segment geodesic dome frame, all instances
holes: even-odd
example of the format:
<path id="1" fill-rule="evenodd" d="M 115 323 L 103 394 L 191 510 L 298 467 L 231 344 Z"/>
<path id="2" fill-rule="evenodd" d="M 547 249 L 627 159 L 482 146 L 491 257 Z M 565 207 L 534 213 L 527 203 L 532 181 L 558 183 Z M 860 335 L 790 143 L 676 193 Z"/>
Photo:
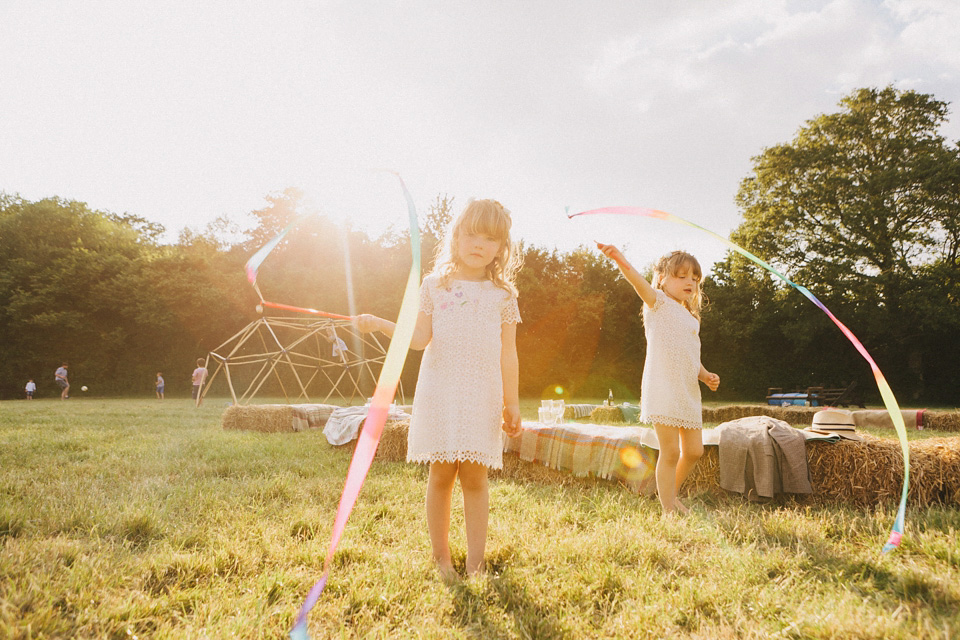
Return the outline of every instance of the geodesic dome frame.
<path id="1" fill-rule="evenodd" d="M 321 403 L 326 403 L 334 396 L 345 401 L 358 397 L 364 398 L 375 389 L 377 376 L 386 356 L 386 350 L 374 333 L 362 334 L 347 320 L 263 316 L 257 319 L 208 354 L 205 365 L 209 372 L 212 364 L 214 368 L 203 383 L 198 399 L 199 405 L 222 372 L 234 404 L 245 404 L 255 397 L 269 380 L 277 383 L 286 401 L 312 403 L 314 398 L 322 398 Z M 335 355 L 331 333 L 346 342 L 347 350 L 344 355 Z M 397 392 L 403 404 L 402 383 Z"/>

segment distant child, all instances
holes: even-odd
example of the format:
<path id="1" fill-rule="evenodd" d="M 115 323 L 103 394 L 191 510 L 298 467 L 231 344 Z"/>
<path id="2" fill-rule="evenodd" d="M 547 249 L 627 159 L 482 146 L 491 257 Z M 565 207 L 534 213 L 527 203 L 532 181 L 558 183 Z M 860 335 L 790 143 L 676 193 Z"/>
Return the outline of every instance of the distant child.
<path id="1" fill-rule="evenodd" d="M 198 358 L 196 362 L 198 367 L 192 372 L 192 398 L 196 401 L 198 406 L 200 405 L 199 398 L 200 390 L 207 374 L 207 370 L 204 366 L 204 359 Z"/>
<path id="2" fill-rule="evenodd" d="M 28 400 L 32 400 L 34 396 L 36 389 L 36 385 L 33 379 L 30 379 L 26 385 L 25 389 L 26 393 L 26 397 Z"/>
<path id="3" fill-rule="evenodd" d="M 348 349 L 343 339 L 338 336 L 334 327 L 329 327 L 324 334 L 326 341 L 332 345 L 331 355 L 333 359 L 339 360 L 343 365 L 346 370 L 348 368 L 347 359 Z"/>
<path id="4" fill-rule="evenodd" d="M 68 363 L 64 362 L 55 372 L 55 380 L 57 384 L 62 389 L 61 396 L 62 401 L 69 398 L 69 389 L 70 385 L 68 379 L 68 371 L 67 373 Z"/>
<path id="5" fill-rule="evenodd" d="M 660 446 L 656 469 L 656 477 L 659 499 L 664 513 L 689 511 L 677 498 L 677 492 L 703 453 L 701 396 L 698 380 L 704 382 L 712 391 L 716 391 L 720 381 L 719 376 L 706 370 L 701 363 L 699 330 L 702 301 L 702 273 L 700 265 L 692 255 L 681 251 L 675 251 L 660 258 L 654 266 L 653 286 L 644 279 L 615 246 L 597 243 L 600 251 L 613 260 L 644 302 L 643 317 L 647 349 L 641 386 L 641 422 L 653 423 Z"/>
<path id="6" fill-rule="evenodd" d="M 164 395 L 165 383 L 161 372 L 157 372 L 156 385 L 156 392 L 158 400 L 164 400 Z"/>
<path id="7" fill-rule="evenodd" d="M 447 238 L 440 246 L 433 271 L 424 278 L 420 292 L 420 308 L 410 348 L 424 349 L 408 433 L 407 461 L 430 464 L 426 500 L 427 523 L 434 559 L 445 580 L 456 578 L 449 546 L 450 508 L 455 481 L 459 477 L 463 496 L 467 549 L 466 570 L 469 575 L 482 574 L 489 515 L 488 468 L 502 469 L 502 431 L 517 436 L 521 427 L 518 392 L 517 324 L 520 320 L 514 276 L 520 262 L 510 238 L 511 217 L 508 211 L 495 200 L 472 200 L 448 229 Z M 380 331 L 392 337 L 395 323 L 366 313 L 354 319 L 361 332 Z"/>

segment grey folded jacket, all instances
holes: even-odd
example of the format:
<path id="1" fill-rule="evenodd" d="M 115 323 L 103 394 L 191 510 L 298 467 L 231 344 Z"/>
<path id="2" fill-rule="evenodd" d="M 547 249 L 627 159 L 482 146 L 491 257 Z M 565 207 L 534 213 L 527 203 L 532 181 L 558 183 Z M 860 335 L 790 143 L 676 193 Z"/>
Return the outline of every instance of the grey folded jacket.
<path id="1" fill-rule="evenodd" d="M 722 488 L 750 496 L 771 498 L 777 493 L 790 493 L 807 494 L 812 493 L 803 434 L 785 422 L 766 416 L 751 416 L 723 423 L 715 428 L 719 435 L 719 452 L 720 484 Z"/>

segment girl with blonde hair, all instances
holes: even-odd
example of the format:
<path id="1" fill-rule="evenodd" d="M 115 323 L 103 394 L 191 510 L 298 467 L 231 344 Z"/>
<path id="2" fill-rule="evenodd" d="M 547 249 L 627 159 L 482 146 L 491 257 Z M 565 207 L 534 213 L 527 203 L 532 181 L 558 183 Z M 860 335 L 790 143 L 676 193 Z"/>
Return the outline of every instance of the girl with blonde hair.
<path id="1" fill-rule="evenodd" d="M 644 303 L 642 312 L 647 348 L 641 385 L 641 422 L 653 423 L 660 446 L 656 469 L 656 479 L 659 499 L 664 513 L 689 511 L 677 498 L 677 491 L 703 454 L 701 397 L 698 379 L 713 391 L 717 390 L 720 380 L 718 375 L 705 369 L 700 360 L 700 314 L 702 303 L 702 271 L 695 257 L 685 252 L 675 251 L 660 258 L 655 265 L 652 285 L 629 263 L 615 246 L 598 243 L 598 250 L 616 262 L 622 274 L 632 285 Z"/>
<path id="2" fill-rule="evenodd" d="M 466 570 L 469 576 L 483 572 L 489 513 L 488 468 L 502 469 L 502 430 L 511 436 L 520 433 L 516 328 L 520 321 L 514 275 L 520 264 L 510 237 L 511 214 L 496 200 L 472 200 L 450 226 L 440 247 L 433 271 L 423 279 L 420 291 L 420 308 L 410 348 L 424 350 L 415 394 L 408 436 L 407 461 L 430 464 L 426 500 L 427 523 L 434 560 L 445 580 L 456 578 L 449 546 L 450 513 L 453 488 L 458 477 L 462 488 L 467 546 Z M 366 314 L 355 317 L 355 324 L 362 332 L 379 331 L 392 337 L 396 324 L 382 318 Z"/>

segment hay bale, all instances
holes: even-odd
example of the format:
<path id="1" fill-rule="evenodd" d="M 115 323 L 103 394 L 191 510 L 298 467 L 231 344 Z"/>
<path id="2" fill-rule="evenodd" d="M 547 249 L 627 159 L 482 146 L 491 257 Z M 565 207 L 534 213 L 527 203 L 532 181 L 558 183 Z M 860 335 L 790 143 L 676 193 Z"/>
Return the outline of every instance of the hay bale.
<path id="1" fill-rule="evenodd" d="M 406 462 L 407 438 L 409 427 L 409 419 L 404 420 L 386 420 L 375 455 L 375 460 L 387 462 Z M 354 439 L 342 445 L 335 445 L 336 449 L 348 450 L 352 453 L 356 446 L 359 438 Z"/>
<path id="2" fill-rule="evenodd" d="M 598 424 L 625 424 L 622 411 L 619 407 L 613 406 L 601 406 L 593 410 L 590 415 L 591 422 Z"/>
<path id="3" fill-rule="evenodd" d="M 752 416 L 769 416 L 789 423 L 793 425 L 808 425 L 812 424 L 813 415 L 823 408 L 817 407 L 759 405 L 733 405 L 718 407 L 702 407 L 702 418 L 704 422 L 719 423 L 730 421 Z"/>
<path id="4" fill-rule="evenodd" d="M 387 421 L 384 426 L 378 447 L 375 455 L 375 459 L 385 461 L 402 462 L 406 462 L 407 442 L 407 438 L 409 427 L 409 419 L 403 420 Z"/>
<path id="5" fill-rule="evenodd" d="M 305 431 L 311 428 L 323 428 L 331 416 L 334 411 L 341 408 L 335 405 L 325 404 L 299 404 L 292 405 L 293 411 L 293 429 L 296 431 Z"/>
<path id="6" fill-rule="evenodd" d="M 721 423 L 746 417 L 764 415 L 785 421 L 792 425 L 810 425 L 814 414 L 825 407 L 807 407 L 791 405 L 786 407 L 771 405 L 749 404 L 751 405 L 733 405 L 717 407 L 702 407 L 702 418 L 705 423 Z M 923 415 L 923 428 L 951 432 L 960 432 L 960 410 L 952 411 L 925 411 Z M 855 416 L 858 411 L 854 410 Z"/>
<path id="7" fill-rule="evenodd" d="M 225 410 L 221 420 L 222 428 L 230 430 L 247 430 L 263 432 L 293 432 L 293 408 L 289 405 L 232 405 Z"/>
<path id="8" fill-rule="evenodd" d="M 811 440 L 806 443 L 807 458 L 813 492 L 810 496 L 796 496 L 801 501 L 842 504 L 852 506 L 897 505 L 902 490 L 903 472 L 902 452 L 898 441 L 862 434 L 862 442 L 841 439 L 837 442 Z M 960 500 L 960 437 L 934 438 L 910 442 L 910 485 L 908 493 L 909 504 L 916 506 L 935 504 L 957 504 Z M 689 476 L 682 489 L 685 494 L 708 492 L 720 493 L 718 447 L 705 447 L 705 453 Z"/>
<path id="9" fill-rule="evenodd" d="M 925 411 L 923 415 L 923 423 L 925 429 L 929 429 L 953 432 L 960 432 L 960 410 L 952 411 Z"/>

